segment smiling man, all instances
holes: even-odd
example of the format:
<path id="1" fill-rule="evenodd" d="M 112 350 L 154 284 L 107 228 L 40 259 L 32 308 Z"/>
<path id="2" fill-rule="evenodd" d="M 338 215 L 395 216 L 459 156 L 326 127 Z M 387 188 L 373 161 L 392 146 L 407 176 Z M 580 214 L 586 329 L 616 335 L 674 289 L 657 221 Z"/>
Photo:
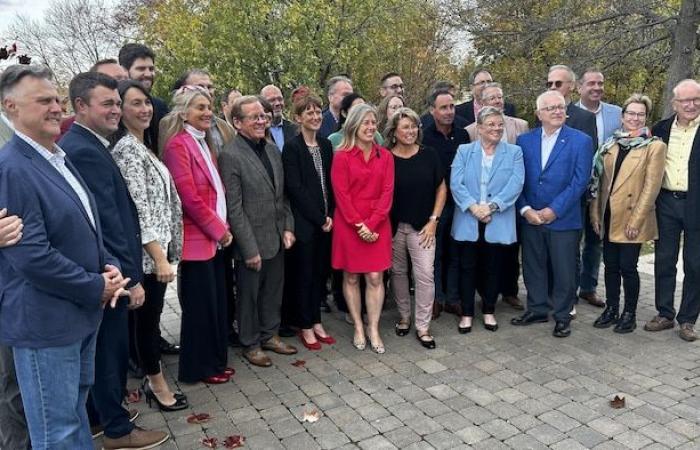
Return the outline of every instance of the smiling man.
<path id="1" fill-rule="evenodd" d="M 295 241 L 293 216 L 284 192 L 284 179 L 281 155 L 275 146 L 265 140 L 266 114 L 257 96 L 242 96 L 235 101 L 231 113 L 238 134 L 224 149 L 219 158 L 220 173 L 226 189 L 228 220 L 235 238 L 233 246 L 238 292 L 238 307 L 236 311 L 239 330 L 239 337 L 244 350 L 243 356 L 253 365 L 269 367 L 272 363 L 263 350 L 289 355 L 297 352 L 296 348 L 282 342 L 278 336 L 284 277 L 284 249 L 289 249 Z"/>

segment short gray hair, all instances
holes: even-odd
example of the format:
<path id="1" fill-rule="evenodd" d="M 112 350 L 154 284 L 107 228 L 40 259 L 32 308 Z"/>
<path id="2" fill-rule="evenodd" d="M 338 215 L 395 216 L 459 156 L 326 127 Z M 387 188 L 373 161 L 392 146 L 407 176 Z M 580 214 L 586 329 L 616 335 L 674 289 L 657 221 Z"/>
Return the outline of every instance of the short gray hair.
<path id="1" fill-rule="evenodd" d="M 492 82 L 484 85 L 482 91 L 482 95 L 480 100 L 483 101 L 485 98 L 485 91 L 490 88 L 497 88 L 501 90 L 501 93 L 503 93 L 503 89 L 501 84 L 497 82 Z"/>
<path id="2" fill-rule="evenodd" d="M 0 76 L 0 103 L 2 103 L 10 94 L 16 85 L 24 78 L 28 76 L 35 78 L 51 80 L 53 76 L 51 71 L 47 67 L 38 65 L 27 65 L 18 64 L 7 67 Z"/>
<path id="3" fill-rule="evenodd" d="M 486 106 L 481 108 L 477 116 L 476 121 L 478 125 L 482 125 L 486 119 L 491 116 L 500 116 L 504 121 L 505 119 L 504 113 L 500 109 L 490 106 Z"/>
<path id="4" fill-rule="evenodd" d="M 678 95 L 678 88 L 684 85 L 688 84 L 695 85 L 696 88 L 700 89 L 700 83 L 693 79 L 684 79 L 677 83 L 672 90 L 674 100 Z"/>
<path id="5" fill-rule="evenodd" d="M 536 108 L 537 110 L 541 109 L 541 104 L 543 103 L 543 99 L 548 96 L 555 96 L 561 99 L 561 100 L 566 106 L 566 101 L 564 97 L 560 92 L 553 90 L 548 90 L 539 95 L 536 100 Z"/>
<path id="6" fill-rule="evenodd" d="M 327 94 L 329 95 L 333 93 L 336 84 L 340 82 L 345 82 L 352 86 L 352 82 L 351 79 L 345 76 L 340 75 L 338 76 L 333 77 L 328 81 L 327 86 Z"/>
<path id="7" fill-rule="evenodd" d="M 556 70 L 564 70 L 568 72 L 570 74 L 571 82 L 576 82 L 577 78 L 576 73 L 569 66 L 560 64 L 558 65 L 554 65 L 549 68 L 548 74 Z"/>

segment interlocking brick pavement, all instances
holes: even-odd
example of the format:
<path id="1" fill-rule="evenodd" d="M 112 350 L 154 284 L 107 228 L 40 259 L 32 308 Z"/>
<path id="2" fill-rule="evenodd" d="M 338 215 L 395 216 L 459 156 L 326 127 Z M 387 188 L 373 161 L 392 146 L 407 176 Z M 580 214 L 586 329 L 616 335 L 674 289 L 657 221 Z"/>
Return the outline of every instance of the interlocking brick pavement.
<path id="1" fill-rule="evenodd" d="M 643 273 L 637 331 L 624 336 L 590 326 L 601 310 L 581 302 L 571 337 L 562 340 L 550 336 L 554 323 L 512 328 L 508 320 L 519 313 L 499 302 L 497 309 L 498 333 L 486 332 L 477 316 L 471 334 L 458 335 L 456 317 L 444 314 L 430 326 L 438 347 L 431 351 L 423 349 L 412 334 L 398 338 L 392 330 L 398 311 L 390 306 L 383 312 L 381 326 L 387 353 L 379 356 L 368 349 L 359 352 L 351 345 L 352 329 L 338 314 L 323 314 L 324 325 L 339 342 L 316 353 L 305 350 L 295 338 L 285 339 L 300 349 L 293 357 L 270 354 L 274 364 L 270 369 L 251 366 L 240 357 L 240 349 L 229 348 L 229 364 L 238 371 L 230 383 L 223 385 L 178 385 L 174 378 L 177 371 L 177 357 L 164 356 L 165 372 L 171 384 L 188 395 L 191 407 L 187 411 L 164 414 L 140 402 L 130 405 L 142 412 L 137 424 L 170 432 L 173 437 L 162 449 L 199 449 L 203 437 L 217 437 L 220 449 L 227 435 L 244 435 L 247 448 L 276 449 L 379 449 L 484 448 L 622 449 L 655 448 L 700 449 L 700 344 L 681 341 L 676 330 L 653 333 L 642 331 L 642 323 L 653 316 L 653 276 Z M 162 318 L 163 332 L 168 339 L 178 341 L 180 311 L 172 286 Z M 194 412 L 211 414 L 212 420 L 201 425 L 188 424 L 186 418 Z M 626 397 L 626 408 L 612 409 L 608 402 L 616 393 Z M 304 411 L 319 409 L 322 418 L 314 423 L 302 422 Z M 306 362 L 301 368 L 290 364 L 298 358 Z M 130 380 L 130 387 L 135 389 L 138 380 Z"/>

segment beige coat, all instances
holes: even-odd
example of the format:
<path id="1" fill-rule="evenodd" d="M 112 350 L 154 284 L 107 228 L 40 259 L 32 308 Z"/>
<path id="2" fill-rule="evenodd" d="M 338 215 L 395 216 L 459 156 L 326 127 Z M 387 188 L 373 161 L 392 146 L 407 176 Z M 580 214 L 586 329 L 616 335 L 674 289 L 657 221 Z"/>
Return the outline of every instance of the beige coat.
<path id="1" fill-rule="evenodd" d="M 610 242 L 623 243 L 641 243 L 658 238 L 658 232 L 655 211 L 655 202 L 661 187 L 665 166 L 666 145 L 658 139 L 644 148 L 631 150 L 622 163 L 613 187 L 611 183 L 619 148 L 616 143 L 603 157 L 603 169 L 597 198 L 593 200 L 590 206 L 591 221 L 593 225 L 600 224 L 602 238 L 607 226 L 603 222 L 606 203 L 610 200 Z M 638 237 L 632 241 L 625 236 L 626 225 L 639 229 Z"/>

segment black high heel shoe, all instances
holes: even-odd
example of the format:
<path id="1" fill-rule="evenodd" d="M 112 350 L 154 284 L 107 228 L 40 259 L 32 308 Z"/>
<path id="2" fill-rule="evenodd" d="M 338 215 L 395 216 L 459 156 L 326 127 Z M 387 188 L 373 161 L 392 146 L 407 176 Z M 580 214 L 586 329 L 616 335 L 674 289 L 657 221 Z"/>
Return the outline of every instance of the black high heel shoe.
<path id="1" fill-rule="evenodd" d="M 148 406 L 152 408 L 152 402 L 155 402 L 160 411 L 167 412 L 179 411 L 188 408 L 188 402 L 185 394 L 178 393 L 174 393 L 175 403 L 171 405 L 166 405 L 160 402 L 160 401 L 150 386 L 148 379 L 145 379 L 142 387 Z"/>

